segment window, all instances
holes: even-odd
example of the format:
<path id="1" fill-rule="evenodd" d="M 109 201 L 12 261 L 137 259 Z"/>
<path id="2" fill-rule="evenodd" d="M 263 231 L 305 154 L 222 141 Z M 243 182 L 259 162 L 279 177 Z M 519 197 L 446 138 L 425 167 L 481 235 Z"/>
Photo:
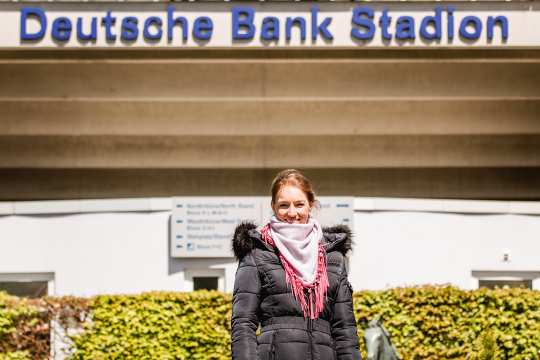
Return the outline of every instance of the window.
<path id="1" fill-rule="evenodd" d="M 194 290 L 200 290 L 204 289 L 209 290 L 218 290 L 218 277 L 194 277 L 193 280 Z"/>
<path id="2" fill-rule="evenodd" d="M 191 291 L 204 289 L 211 290 L 225 291 L 225 269 L 186 269 L 184 273 L 184 277 L 185 281 L 184 287 L 185 291 Z"/>
<path id="3" fill-rule="evenodd" d="M 523 288 L 532 289 L 532 280 L 479 280 L 479 287 L 482 288 L 494 289 L 497 288 Z"/>
<path id="4" fill-rule="evenodd" d="M 500 288 L 518 288 L 518 287 L 530 289 L 538 289 L 540 284 L 540 271 L 472 271 L 472 275 L 477 283 L 477 288 L 487 288 L 491 289 Z"/>
<path id="5" fill-rule="evenodd" d="M 46 296 L 48 293 L 48 282 L 35 281 L 37 282 L 0 282 L 0 291 L 4 291 L 9 294 L 14 295 L 20 297 L 25 297 L 36 298 Z"/>
<path id="6" fill-rule="evenodd" d="M 0 291 L 4 291 L 9 294 L 21 297 L 36 298 L 54 294 L 54 273 L 0 273 Z"/>

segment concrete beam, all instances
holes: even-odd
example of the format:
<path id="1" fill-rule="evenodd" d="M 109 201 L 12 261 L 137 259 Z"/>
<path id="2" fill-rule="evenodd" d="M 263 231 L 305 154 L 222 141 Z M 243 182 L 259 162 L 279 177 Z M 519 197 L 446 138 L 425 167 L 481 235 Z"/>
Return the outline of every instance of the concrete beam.
<path id="1" fill-rule="evenodd" d="M 271 168 L 294 167 L 323 168 L 379 168 L 430 167 L 523 167 L 540 166 L 540 135 L 505 135 L 483 136 L 438 135 L 420 136 L 413 135 L 363 136 L 346 135 L 340 136 L 307 136 L 299 134 L 286 136 L 0 136 L 0 167 L 7 168 L 209 168 Z"/>
<path id="2" fill-rule="evenodd" d="M 540 100 L 459 100 L 455 101 L 441 100 L 404 100 L 400 99 L 381 101 L 359 99 L 355 100 L 299 101 L 251 101 L 247 100 L 219 101 L 204 100 L 198 101 L 65 101 L 0 101 L 0 135 L 146 135 L 150 136 L 173 135 L 287 135 L 291 134 L 322 135 L 496 135 L 540 134 Z"/>
<path id="3" fill-rule="evenodd" d="M 0 201 L 63 199 L 108 198 L 160 196 L 181 196 L 268 195 L 270 183 L 279 169 L 76 169 L 0 169 Z M 305 172 L 315 185 L 316 193 L 320 195 L 338 195 L 436 198 L 534 200 L 540 200 L 540 168 L 453 168 L 365 169 L 304 169 Z"/>
<path id="4" fill-rule="evenodd" d="M 87 99 L 118 100 L 141 99 L 154 100 L 158 99 L 249 98 L 285 98 L 300 101 L 311 98 L 348 98 L 361 99 L 366 97 L 388 99 L 413 97 L 426 99 L 451 98 L 540 98 L 540 62 L 448 62 L 426 61 L 415 62 L 399 61 L 344 62 L 320 61 L 279 62 L 271 61 L 217 61 L 169 62 L 122 62 L 16 63 L 2 63 L 0 67 L 0 99 Z"/>

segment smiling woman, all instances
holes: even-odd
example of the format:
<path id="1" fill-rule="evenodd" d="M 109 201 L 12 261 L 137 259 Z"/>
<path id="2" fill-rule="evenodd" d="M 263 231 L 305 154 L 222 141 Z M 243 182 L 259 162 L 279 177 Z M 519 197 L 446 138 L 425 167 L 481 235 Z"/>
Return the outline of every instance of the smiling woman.
<path id="1" fill-rule="evenodd" d="M 319 359 L 323 360 L 360 359 L 356 324 L 352 304 L 352 289 L 348 281 L 344 255 L 351 249 L 351 235 L 348 227 L 340 226 L 323 229 L 317 220 L 309 214 L 317 202 L 311 183 L 300 171 L 289 169 L 280 172 L 274 180 L 271 187 L 273 215 L 269 223 L 259 229 L 252 223 L 243 223 L 237 227 L 232 242 L 234 252 L 240 263 L 236 275 L 233 297 L 232 332 L 232 349 L 233 359 Z M 256 330 L 261 324 L 261 334 L 256 337 Z"/>
<path id="2" fill-rule="evenodd" d="M 281 172 L 277 175 L 272 184 L 271 190 L 272 196 L 272 208 L 276 217 L 281 221 L 291 223 L 307 223 L 311 208 L 316 204 L 315 196 L 311 185 L 308 179 L 295 169 L 289 169 Z"/>

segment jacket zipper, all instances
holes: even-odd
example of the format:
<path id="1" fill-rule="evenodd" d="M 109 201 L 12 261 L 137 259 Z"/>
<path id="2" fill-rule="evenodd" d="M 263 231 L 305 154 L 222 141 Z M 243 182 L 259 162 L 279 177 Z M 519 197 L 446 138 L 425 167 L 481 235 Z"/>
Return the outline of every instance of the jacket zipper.
<path id="1" fill-rule="evenodd" d="M 314 348 L 313 350 L 312 328 L 312 320 L 309 314 L 308 315 L 307 319 L 308 335 L 310 346 L 310 356 L 312 360 L 313 360 L 314 353 L 313 355 Z M 313 304 L 311 302 L 311 298 L 308 294 L 307 298 L 310 302 L 309 307 L 310 309 Z"/>
<path id="2" fill-rule="evenodd" d="M 308 318 L 308 334 L 310 345 L 310 355 L 312 360 L 313 358 L 313 351 L 314 351 L 313 347 L 312 330 L 312 320 L 309 316 Z"/>
<path id="3" fill-rule="evenodd" d="M 271 343 L 271 347 L 270 351 L 271 355 L 271 360 L 276 360 L 275 347 L 275 331 L 276 333 L 275 329 L 274 332 L 272 334 Z"/>

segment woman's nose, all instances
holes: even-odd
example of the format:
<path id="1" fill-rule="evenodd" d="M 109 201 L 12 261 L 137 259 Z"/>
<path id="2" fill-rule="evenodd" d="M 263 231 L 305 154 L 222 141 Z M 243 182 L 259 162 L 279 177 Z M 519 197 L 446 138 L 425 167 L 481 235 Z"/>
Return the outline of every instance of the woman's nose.
<path id="1" fill-rule="evenodd" d="M 297 214 L 295 207 L 291 205 L 288 209 L 287 215 L 292 218 L 296 218 Z"/>

